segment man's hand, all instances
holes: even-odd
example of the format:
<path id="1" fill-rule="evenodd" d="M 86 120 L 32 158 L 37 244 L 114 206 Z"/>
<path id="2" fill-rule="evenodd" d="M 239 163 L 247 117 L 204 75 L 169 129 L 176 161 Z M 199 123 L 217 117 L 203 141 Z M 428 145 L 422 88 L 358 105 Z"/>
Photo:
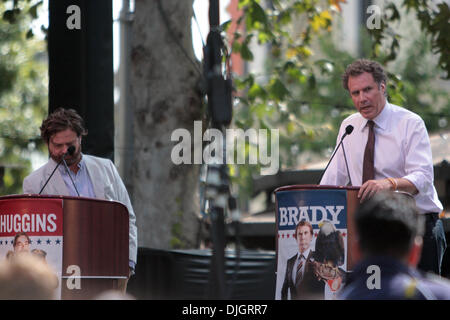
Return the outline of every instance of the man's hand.
<path id="1" fill-rule="evenodd" d="M 378 192 L 384 190 L 393 190 L 393 186 L 391 182 L 387 179 L 383 179 L 379 180 L 369 180 L 364 183 L 360 188 L 359 192 L 358 193 L 358 199 L 359 197 L 361 203 L 375 195 Z"/>
<path id="2" fill-rule="evenodd" d="M 358 199 L 359 197 L 361 203 L 370 198 L 378 192 L 382 190 L 394 190 L 394 185 L 387 179 L 382 179 L 378 180 L 369 180 L 364 183 L 361 187 L 358 194 Z M 409 193 L 412 195 L 418 194 L 418 190 L 412 182 L 404 178 L 395 178 L 395 182 L 397 185 L 397 190 Z"/>

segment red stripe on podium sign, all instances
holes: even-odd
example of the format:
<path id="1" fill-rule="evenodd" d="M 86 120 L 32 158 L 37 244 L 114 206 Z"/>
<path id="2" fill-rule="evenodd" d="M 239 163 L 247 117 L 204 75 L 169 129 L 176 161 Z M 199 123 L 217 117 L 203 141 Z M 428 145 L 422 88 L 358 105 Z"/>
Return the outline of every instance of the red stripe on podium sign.
<path id="1" fill-rule="evenodd" d="M 24 232 L 31 236 L 63 236 L 63 220 L 62 199 L 10 199 L 8 200 L 0 200 L 0 237 L 4 237 L 15 236 L 17 233 Z"/>

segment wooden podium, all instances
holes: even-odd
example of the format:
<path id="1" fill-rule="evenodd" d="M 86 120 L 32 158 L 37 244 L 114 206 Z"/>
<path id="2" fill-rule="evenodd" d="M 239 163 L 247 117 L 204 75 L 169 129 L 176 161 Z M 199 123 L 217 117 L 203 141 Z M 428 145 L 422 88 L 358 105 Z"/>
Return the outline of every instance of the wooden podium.
<path id="1" fill-rule="evenodd" d="M 118 280 L 128 277 L 129 243 L 129 219 L 127 207 L 119 202 L 80 197 L 25 195 L 12 195 L 0 197 L 2 208 L 7 207 L 9 212 L 18 215 L 26 213 L 28 221 L 35 221 L 32 216 L 37 213 L 34 207 L 38 206 L 45 212 L 46 204 L 49 204 L 56 199 L 62 202 L 62 227 L 63 245 L 62 252 L 61 299 L 91 299 L 103 291 L 117 288 Z M 73 282 L 75 278 L 80 279 L 79 284 L 76 288 L 68 285 L 69 280 Z M 79 276 L 72 273 L 70 266 L 75 266 L 79 268 Z"/>

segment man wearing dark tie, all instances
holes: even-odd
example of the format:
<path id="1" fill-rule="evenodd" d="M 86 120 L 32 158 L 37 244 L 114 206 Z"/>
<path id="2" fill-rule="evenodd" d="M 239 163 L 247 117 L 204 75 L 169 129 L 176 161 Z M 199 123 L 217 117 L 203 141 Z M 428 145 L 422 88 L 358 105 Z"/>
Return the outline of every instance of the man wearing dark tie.
<path id="1" fill-rule="evenodd" d="M 442 223 L 438 217 L 443 208 L 433 184 L 434 178 L 432 156 L 428 134 L 423 120 L 416 114 L 404 108 L 389 103 L 386 98 L 386 75 L 380 64 L 373 61 L 362 59 L 354 62 L 348 66 L 343 76 L 343 86 L 349 92 L 355 107 L 358 112 L 348 117 L 342 122 L 337 141 L 344 133 L 347 126 L 352 125 L 354 129 L 353 134 L 347 136 L 343 143 L 345 154 L 341 149 L 336 151 L 336 155 L 319 184 L 326 185 L 346 185 L 351 181 L 356 185 L 361 185 L 358 196 L 362 202 L 383 190 L 405 191 L 413 195 L 420 212 L 426 219 L 426 227 L 422 257 L 417 267 L 425 271 L 430 271 L 440 274 L 442 260 L 446 246 L 445 235 Z"/>
<path id="2" fill-rule="evenodd" d="M 298 253 L 288 259 L 286 266 L 285 279 L 281 291 L 281 300 L 287 300 L 289 291 L 291 300 L 300 299 L 324 299 L 324 284 L 322 281 L 318 280 L 314 273 L 314 253 L 311 248 L 311 244 L 313 237 L 313 229 L 310 223 L 304 220 L 302 220 L 297 224 L 294 235 L 298 245 Z"/>

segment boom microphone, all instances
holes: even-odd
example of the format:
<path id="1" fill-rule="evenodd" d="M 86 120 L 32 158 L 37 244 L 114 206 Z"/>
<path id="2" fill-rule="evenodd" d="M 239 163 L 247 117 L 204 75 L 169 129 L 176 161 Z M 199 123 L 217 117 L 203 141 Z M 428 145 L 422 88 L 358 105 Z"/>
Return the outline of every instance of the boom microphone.
<path id="1" fill-rule="evenodd" d="M 344 152 L 344 158 L 346 166 L 347 172 L 349 179 L 349 186 L 352 186 L 352 183 L 350 174 L 348 166 L 347 159 L 344 146 L 342 143 L 343 154 Z M 343 136 L 351 134 L 354 128 L 352 125 L 348 125 L 346 128 L 346 132 Z"/>
<path id="2" fill-rule="evenodd" d="M 62 160 L 64 164 L 66 171 L 69 176 L 72 183 L 78 196 L 80 196 L 80 195 L 74 182 L 72 176 L 65 160 L 65 156 L 63 156 Z M 71 156 L 74 152 L 75 151 L 75 147 L 73 145 L 69 147 L 66 154 L 67 156 L 67 154 Z"/>
<path id="3" fill-rule="evenodd" d="M 354 128 L 352 125 L 348 125 L 345 130 L 346 131 L 342 138 L 341 139 L 341 140 L 347 135 L 351 134 Z M 71 147 L 73 147 L 72 145 Z"/>
<path id="4" fill-rule="evenodd" d="M 322 179 L 327 169 L 335 155 L 340 146 L 342 145 L 344 152 L 344 157 L 347 168 L 348 176 L 349 174 L 350 184 L 351 184 L 350 174 L 349 173 L 346 156 L 345 154 L 345 150 L 343 145 L 343 141 L 346 136 L 351 134 L 354 128 L 352 125 L 348 125 L 345 129 L 345 133 L 342 136 L 340 142 L 337 147 L 334 151 L 326 167 L 322 173 L 319 180 L 317 184 L 320 184 L 320 182 Z"/>
<path id="5" fill-rule="evenodd" d="M 41 189 L 39 193 L 40 196 L 43 190 L 46 186 L 52 177 L 54 173 L 61 163 L 64 161 L 65 165 L 65 158 L 67 155 L 71 155 L 70 156 L 74 153 L 75 149 L 75 148 L 73 145 L 69 147 L 66 152 L 62 157 L 62 158 L 57 165 L 47 180 L 44 185 Z M 67 165 L 66 166 L 67 168 Z M 77 192 L 78 194 L 78 191 Z"/>

